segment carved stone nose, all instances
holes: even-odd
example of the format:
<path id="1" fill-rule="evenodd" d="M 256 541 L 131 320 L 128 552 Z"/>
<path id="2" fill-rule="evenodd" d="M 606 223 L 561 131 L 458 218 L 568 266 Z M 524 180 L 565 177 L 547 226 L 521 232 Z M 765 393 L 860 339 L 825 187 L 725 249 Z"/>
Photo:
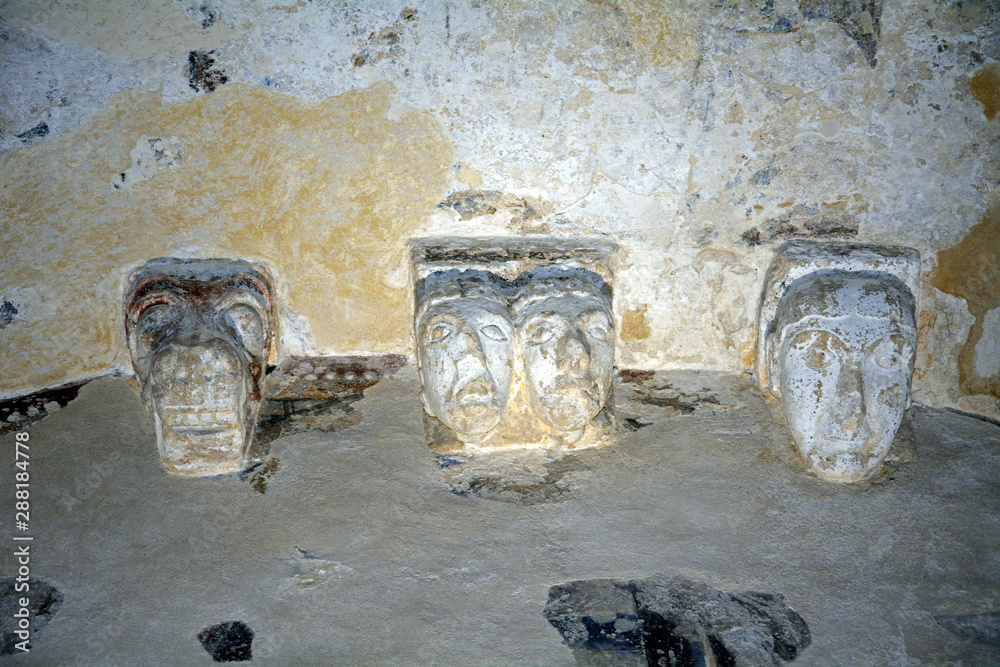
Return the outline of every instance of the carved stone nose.
<path id="1" fill-rule="evenodd" d="M 463 327 L 456 332 L 456 341 L 462 353 L 461 361 L 465 363 L 473 362 L 477 366 L 485 366 L 485 356 L 480 339 L 476 333 L 470 327 Z"/>
<path id="2" fill-rule="evenodd" d="M 839 377 L 836 390 L 838 399 L 835 403 L 834 425 L 846 433 L 852 435 L 859 429 L 865 417 L 864 391 L 863 380 L 860 366 L 852 365 L 846 365 Z"/>
<path id="3" fill-rule="evenodd" d="M 564 338 L 558 350 L 557 365 L 561 370 L 580 370 L 589 368 L 591 362 L 590 347 L 583 334 L 575 333 Z"/>

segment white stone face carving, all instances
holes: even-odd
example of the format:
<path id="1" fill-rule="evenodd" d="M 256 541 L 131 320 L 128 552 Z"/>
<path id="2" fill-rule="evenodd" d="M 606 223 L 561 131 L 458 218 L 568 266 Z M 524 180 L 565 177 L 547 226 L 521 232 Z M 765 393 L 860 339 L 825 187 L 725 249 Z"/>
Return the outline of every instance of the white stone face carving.
<path id="1" fill-rule="evenodd" d="M 414 246 L 415 296 L 415 337 L 425 413 L 437 419 L 427 423 L 430 445 L 441 454 L 466 447 L 477 452 L 529 447 L 587 447 L 605 443 L 614 423 L 609 411 L 615 348 L 615 328 L 608 269 L 611 247 L 572 239 L 528 238 L 511 239 L 439 239 Z"/>
<path id="2" fill-rule="evenodd" d="M 558 433 L 563 444 L 572 444 L 579 440 L 585 429 L 604 407 L 610 391 L 614 360 L 615 335 L 614 318 L 609 297 L 602 292 L 602 282 L 579 272 L 564 272 L 556 275 L 531 275 L 524 281 L 514 300 L 518 350 L 524 373 L 526 394 L 534 413 L 541 422 Z"/>
<path id="3" fill-rule="evenodd" d="M 763 331 L 763 355 L 768 389 L 778 399 L 796 445 L 815 475 L 831 481 L 850 482 L 862 480 L 875 471 L 887 454 L 907 408 L 916 347 L 916 304 L 911 290 L 895 275 L 881 271 L 822 270 L 804 274 L 784 285 L 774 316 Z M 831 243 L 816 250 L 826 254 Z M 844 245 L 843 251 L 849 253 L 854 246 Z"/>
<path id="4" fill-rule="evenodd" d="M 423 387 L 421 396 L 427 413 L 437 418 L 464 442 L 477 442 L 497 426 L 506 412 L 511 386 L 514 330 L 501 281 L 484 272 L 463 272 L 453 271 L 431 275 L 424 281 L 416 325 L 419 370 Z"/>
<path id="5" fill-rule="evenodd" d="M 239 471 L 245 464 L 261 398 L 261 387 L 271 343 L 273 319 L 270 282 L 264 273 L 245 262 L 233 260 L 186 260 L 166 259 L 151 261 L 134 275 L 126 301 L 126 334 L 131 358 L 143 396 L 154 418 L 161 464 L 172 474 L 202 476 Z"/>

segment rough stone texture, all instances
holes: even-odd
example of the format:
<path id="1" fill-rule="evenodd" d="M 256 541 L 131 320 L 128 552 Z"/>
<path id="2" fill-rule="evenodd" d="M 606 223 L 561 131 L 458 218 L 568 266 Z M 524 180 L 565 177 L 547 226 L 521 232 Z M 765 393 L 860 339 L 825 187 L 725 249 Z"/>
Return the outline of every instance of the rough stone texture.
<path id="1" fill-rule="evenodd" d="M 684 667 L 754 665 L 779 665 L 795 659 L 812 641 L 807 624 L 787 603 L 782 594 L 753 591 L 727 593 L 681 577 L 628 581 L 594 580 L 570 582 L 551 587 L 544 615 L 560 632 L 581 666 L 602 664 L 617 667 L 640 664 L 656 667 Z"/>
<path id="2" fill-rule="evenodd" d="M 696 406 L 691 412 L 644 403 L 641 427 L 595 457 L 559 501 L 527 505 L 452 494 L 424 438 L 415 368 L 408 366 L 368 389 L 355 405 L 363 419 L 337 431 L 299 430 L 271 442 L 271 454 L 282 461 L 262 494 L 235 476 L 183 479 L 161 472 L 155 451 L 155 434 L 138 395 L 125 379 L 91 381 L 68 406 L 31 425 L 33 575 L 56 586 L 65 598 L 58 614 L 18 663 L 28 665 L 213 665 L 196 635 L 207 626 L 238 618 L 254 630 L 253 664 L 574 665 L 573 653 L 542 614 L 552 585 L 582 579 L 689 579 L 719 591 L 777 591 L 807 623 L 813 640 L 792 665 L 994 664 L 998 650 L 973 640 L 990 636 L 989 618 L 963 620 L 969 640 L 951 631 L 937 617 L 991 614 L 1000 609 L 1000 426 L 950 412 L 916 406 L 909 413 L 909 460 L 889 459 L 878 478 L 853 486 L 830 485 L 786 464 L 789 437 L 749 379 L 718 374 L 669 372 L 630 384 Z M 13 507 L 14 487 L 0 484 L 0 507 Z M 13 457 L 1 463 L 3 479 L 12 479 Z M 0 436 L 0 451 L 12 451 L 13 434 Z M 9 551 L 0 560 L 8 575 L 15 564 Z"/>
<path id="3" fill-rule="evenodd" d="M 914 247 L 922 253 L 922 301 L 927 310 L 914 390 L 917 399 L 998 417 L 995 374 L 981 379 L 976 369 L 996 369 L 989 360 L 954 371 L 959 357 L 987 320 L 976 296 L 931 285 L 940 252 L 958 245 L 998 202 L 1000 13 L 995 3 L 855 0 L 540 2 L 375 1 L 342 4 L 224 0 L 204 4 L 163 0 L 126 7 L 109 0 L 82 3 L 14 0 L 0 8 L 4 76 L 0 78 L 0 230 L 5 251 L 0 296 L 18 309 L 17 318 L 2 329 L 1 391 L 8 397 L 125 367 L 115 308 L 127 272 L 153 255 L 234 256 L 271 261 L 289 307 L 279 328 L 281 354 L 411 353 L 403 240 L 425 234 L 594 234 L 618 241 L 624 262 L 615 285 L 622 367 L 750 369 L 754 301 L 776 244 L 790 237 L 849 239 Z M 129 154 L 143 138 L 178 138 L 184 161 L 124 190 L 108 184 L 133 164 Z M 191 88 L 191 52 L 210 54 L 217 88 Z"/>
<path id="4" fill-rule="evenodd" d="M 24 644 L 29 650 L 37 646 L 38 636 L 58 612 L 63 603 L 63 595 L 53 586 L 45 581 L 32 577 L 19 581 L 16 576 L 0 578 L 0 651 L 0 655 L 9 655 L 26 653 L 16 645 Z M 26 597 L 29 601 L 28 609 L 29 619 L 28 631 L 30 635 L 26 645 L 23 635 L 17 635 L 20 628 L 19 619 L 13 616 L 23 609 L 19 601 Z M 28 542 L 22 542 L 17 545 L 22 546 Z"/>

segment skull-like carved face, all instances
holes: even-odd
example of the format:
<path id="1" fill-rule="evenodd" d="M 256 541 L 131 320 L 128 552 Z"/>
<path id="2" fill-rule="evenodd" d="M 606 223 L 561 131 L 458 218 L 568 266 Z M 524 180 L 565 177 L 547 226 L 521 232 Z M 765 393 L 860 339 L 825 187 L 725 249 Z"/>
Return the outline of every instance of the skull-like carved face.
<path id="1" fill-rule="evenodd" d="M 526 280 L 514 302 L 516 336 L 525 379 L 526 392 L 534 413 L 541 422 L 558 433 L 564 444 L 571 444 L 582 436 L 586 427 L 604 408 L 610 392 L 614 360 L 615 336 L 614 320 L 609 297 L 604 293 L 603 282 L 599 276 L 580 271 Z"/>
<path id="2" fill-rule="evenodd" d="M 143 397 L 154 417 L 161 462 L 168 471 L 181 475 L 204 476 L 237 471 L 244 466 L 260 403 L 263 378 L 272 335 L 272 309 L 270 284 L 265 275 L 245 262 L 234 260 L 153 260 L 135 274 L 126 303 L 126 334 L 133 364 Z"/>
<path id="3" fill-rule="evenodd" d="M 791 286 L 780 304 L 767 341 L 770 389 L 781 400 L 783 412 L 798 448 L 817 475 L 832 481 L 849 482 L 863 479 L 873 472 L 887 454 L 907 406 L 915 353 L 915 305 L 911 293 L 899 280 L 887 274 L 838 272 L 804 277 Z"/>

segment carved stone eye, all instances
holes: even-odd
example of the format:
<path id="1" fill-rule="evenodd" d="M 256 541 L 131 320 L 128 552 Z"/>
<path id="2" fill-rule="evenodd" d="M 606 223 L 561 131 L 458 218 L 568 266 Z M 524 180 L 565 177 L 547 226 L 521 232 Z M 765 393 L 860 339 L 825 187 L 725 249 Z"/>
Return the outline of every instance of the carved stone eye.
<path id="1" fill-rule="evenodd" d="M 806 352 L 804 356 L 804 361 L 809 368 L 816 370 L 821 370 L 826 368 L 835 360 L 835 355 L 829 350 L 823 347 L 813 347 Z"/>
<path id="2" fill-rule="evenodd" d="M 236 304 L 227 309 L 223 315 L 223 320 L 248 352 L 255 356 L 262 354 L 265 343 L 264 324 L 259 315 L 251 306 L 243 304 Z"/>
<path id="3" fill-rule="evenodd" d="M 481 333 L 489 339 L 499 342 L 507 341 L 507 336 L 499 326 L 495 325 L 487 325 L 481 329 Z"/>
<path id="4" fill-rule="evenodd" d="M 903 359 L 901 354 L 894 350 L 879 350 L 875 356 L 875 360 L 878 365 L 883 368 L 889 370 L 898 368 L 901 364 Z"/>
<path id="5" fill-rule="evenodd" d="M 588 334 L 591 339 L 602 341 L 608 340 L 609 336 L 609 328 L 600 323 L 595 323 L 588 328 Z"/>
<path id="6" fill-rule="evenodd" d="M 135 326 L 135 333 L 139 346 L 144 349 L 139 352 L 149 351 L 177 318 L 180 310 L 172 304 L 160 303 L 149 307 L 141 314 Z"/>
<path id="7" fill-rule="evenodd" d="M 542 324 L 539 324 L 529 330 L 528 337 L 528 342 L 532 344 L 543 344 L 552 339 L 554 335 L 554 331 L 550 328 Z"/>
<path id="8" fill-rule="evenodd" d="M 438 342 L 447 338 L 453 333 L 453 328 L 448 322 L 438 322 L 431 327 L 428 337 L 429 342 Z"/>

